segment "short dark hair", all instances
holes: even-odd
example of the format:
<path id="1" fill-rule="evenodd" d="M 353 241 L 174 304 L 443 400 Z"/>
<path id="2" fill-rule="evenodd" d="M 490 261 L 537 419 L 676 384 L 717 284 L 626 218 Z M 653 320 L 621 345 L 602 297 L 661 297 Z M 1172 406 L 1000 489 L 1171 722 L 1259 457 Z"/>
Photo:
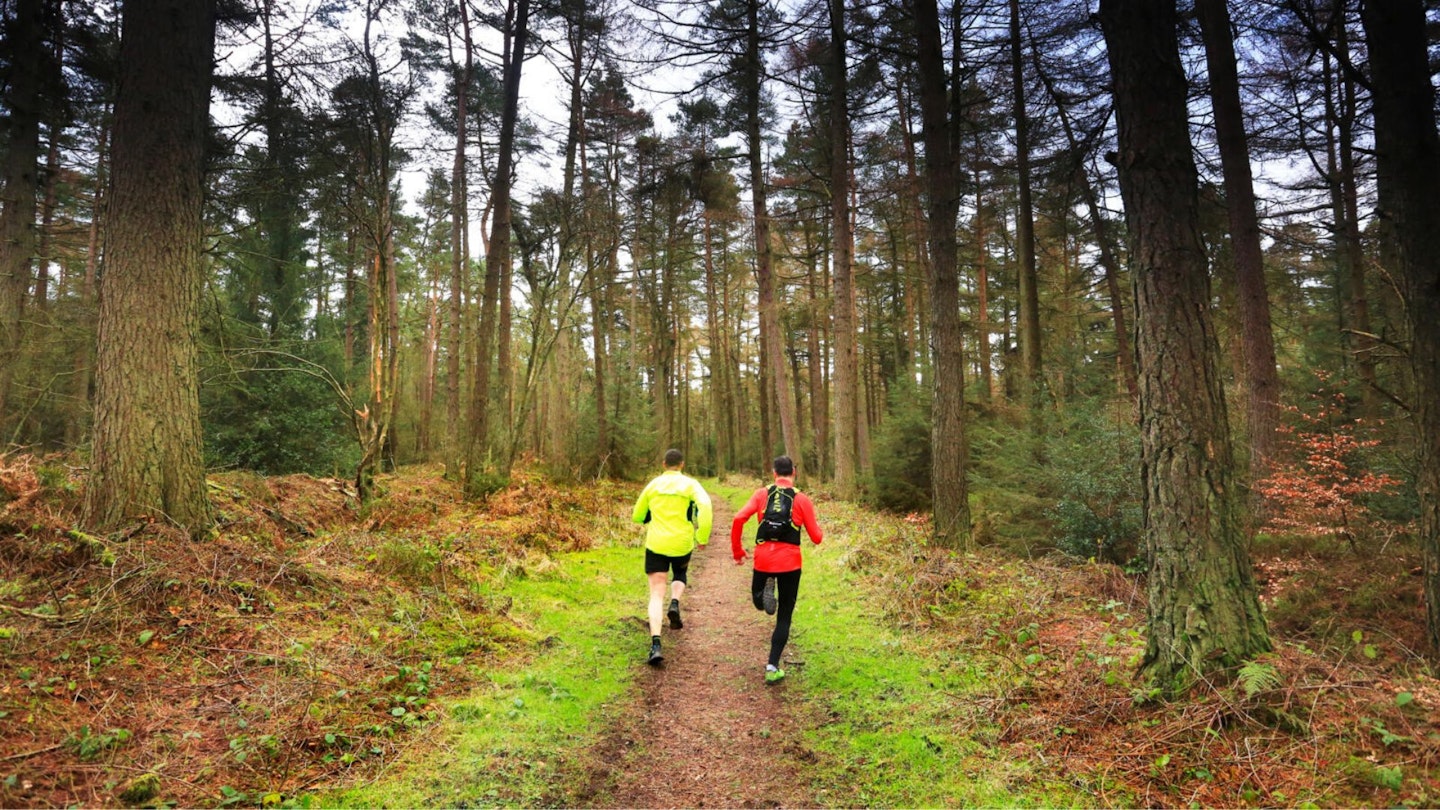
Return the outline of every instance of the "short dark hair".
<path id="1" fill-rule="evenodd" d="M 773 469 L 776 474 L 782 476 L 790 476 L 794 474 L 794 462 L 790 457 L 783 455 L 774 459 L 773 464 Z"/>
<path id="2" fill-rule="evenodd" d="M 678 467 L 683 463 L 684 459 L 682 452 L 678 449 L 673 448 L 666 451 L 664 455 L 664 465 L 667 467 Z"/>

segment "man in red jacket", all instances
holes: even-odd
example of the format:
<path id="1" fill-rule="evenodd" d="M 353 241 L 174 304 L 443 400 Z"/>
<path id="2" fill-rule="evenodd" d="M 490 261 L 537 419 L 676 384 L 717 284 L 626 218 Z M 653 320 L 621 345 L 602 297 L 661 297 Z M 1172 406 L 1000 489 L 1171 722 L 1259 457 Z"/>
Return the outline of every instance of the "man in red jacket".
<path id="1" fill-rule="evenodd" d="M 793 481 L 794 463 L 788 456 L 780 456 L 773 461 L 775 484 L 769 487 L 757 489 L 747 504 L 735 515 L 731 530 L 732 555 L 737 565 L 742 564 L 747 555 L 742 543 L 743 526 L 753 514 L 759 522 L 754 553 L 754 571 L 752 579 L 752 598 L 756 608 L 777 616 L 765 676 L 766 683 L 774 683 L 785 677 L 784 670 L 780 667 L 782 651 L 788 640 L 800 580 L 802 561 L 800 529 L 802 525 L 813 544 L 820 544 L 823 534 L 818 524 L 814 504 L 806 495 L 795 490 Z"/>

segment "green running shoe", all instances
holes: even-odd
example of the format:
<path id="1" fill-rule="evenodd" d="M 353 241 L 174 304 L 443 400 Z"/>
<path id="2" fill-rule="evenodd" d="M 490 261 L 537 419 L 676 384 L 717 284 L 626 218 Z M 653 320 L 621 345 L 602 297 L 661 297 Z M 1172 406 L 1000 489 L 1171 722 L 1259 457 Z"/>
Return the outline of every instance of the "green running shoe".
<path id="1" fill-rule="evenodd" d="M 775 615 L 778 607 L 778 601 L 776 592 L 777 584 L 776 578 L 772 576 L 766 578 L 763 588 L 762 595 L 762 600 L 764 612 L 768 615 Z"/>
<path id="2" fill-rule="evenodd" d="M 772 684 L 782 680 L 785 676 L 784 670 L 767 665 L 765 676 L 765 680 L 767 684 Z"/>

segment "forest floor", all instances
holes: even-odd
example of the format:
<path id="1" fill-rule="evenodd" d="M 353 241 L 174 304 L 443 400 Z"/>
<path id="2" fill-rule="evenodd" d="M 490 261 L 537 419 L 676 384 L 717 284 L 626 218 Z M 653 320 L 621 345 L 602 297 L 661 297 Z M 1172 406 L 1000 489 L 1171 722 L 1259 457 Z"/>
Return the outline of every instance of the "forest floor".
<path id="1" fill-rule="evenodd" d="M 728 556 L 728 515 L 761 480 L 706 481 L 718 505 L 713 542 L 696 556 L 682 630 L 665 630 L 666 665 L 645 667 L 645 582 L 638 570 L 640 531 L 626 520 L 638 484 L 596 482 L 564 486 L 527 473 L 481 503 L 468 503 L 431 467 L 386 476 L 382 498 L 361 510 L 342 481 L 229 473 L 209 479 L 218 530 L 199 543 L 155 522 L 102 538 L 75 530 L 81 473 L 61 460 L 0 455 L 0 806 L 1433 806 L 1440 802 L 1440 687 L 1420 657 L 1418 554 L 1399 540 L 1362 553 L 1341 544 L 1266 541 L 1252 550 L 1277 651 L 1171 702 L 1157 701 L 1133 675 L 1144 648 L 1144 582 L 1118 568 L 1049 555 L 1028 560 L 992 547 L 966 556 L 924 546 L 924 519 L 882 515 L 817 494 L 826 543 L 809 547 L 784 682 L 766 687 L 761 673 L 772 621 L 749 605 L 749 566 L 735 566 Z"/>

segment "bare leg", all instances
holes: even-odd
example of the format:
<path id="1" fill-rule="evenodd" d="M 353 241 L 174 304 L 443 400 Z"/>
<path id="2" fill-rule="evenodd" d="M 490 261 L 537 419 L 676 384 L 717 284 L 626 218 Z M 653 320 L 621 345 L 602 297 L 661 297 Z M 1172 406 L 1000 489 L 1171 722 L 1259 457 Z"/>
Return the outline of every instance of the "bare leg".
<path id="1" fill-rule="evenodd" d="M 664 610 L 664 601 L 668 572 L 657 572 L 648 574 L 649 590 L 648 616 L 651 636 L 660 636 L 661 632 Z"/>

